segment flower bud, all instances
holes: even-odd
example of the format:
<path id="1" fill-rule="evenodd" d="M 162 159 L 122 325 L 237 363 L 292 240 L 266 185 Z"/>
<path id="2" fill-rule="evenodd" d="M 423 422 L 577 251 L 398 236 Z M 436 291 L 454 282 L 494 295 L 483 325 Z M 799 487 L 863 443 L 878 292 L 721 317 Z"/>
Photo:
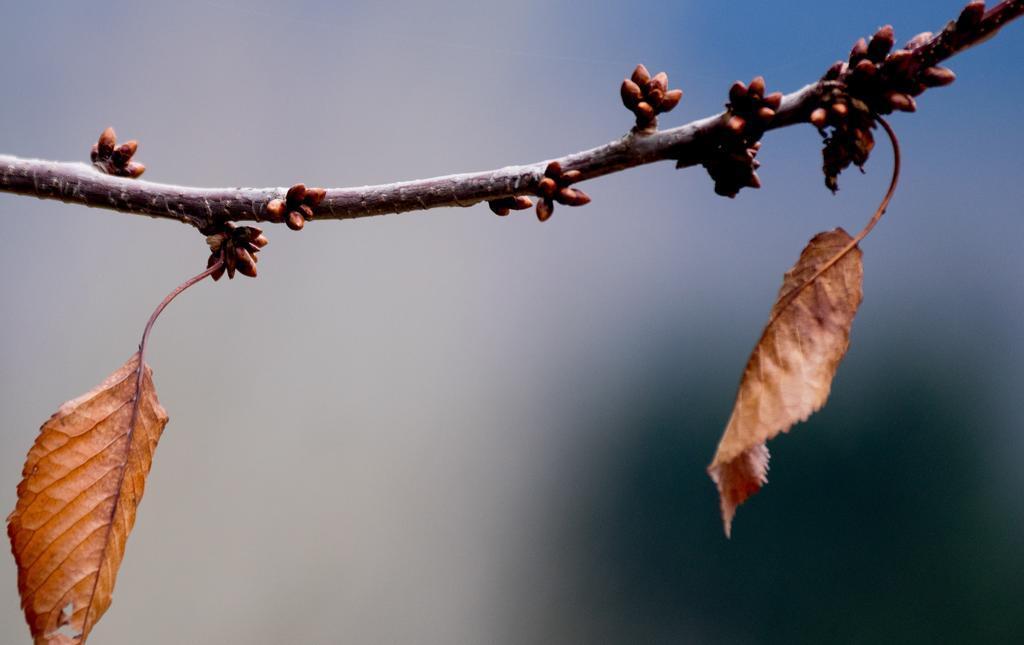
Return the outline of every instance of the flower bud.
<path id="1" fill-rule="evenodd" d="M 530 208 L 533 204 L 532 200 L 526 196 L 516 196 L 511 207 L 514 210 L 524 210 Z"/>
<path id="2" fill-rule="evenodd" d="M 551 198 L 555 193 L 558 186 L 554 179 L 550 177 L 543 177 L 538 184 L 538 193 L 545 198 Z"/>
<path id="3" fill-rule="evenodd" d="M 286 205 L 284 201 L 280 199 L 271 199 L 266 206 L 266 211 L 271 221 L 279 222 L 281 221 L 286 209 Z"/>
<path id="4" fill-rule="evenodd" d="M 821 129 L 825 127 L 827 119 L 827 113 L 825 109 L 820 107 L 812 111 L 810 118 L 810 122 L 819 129 Z"/>
<path id="5" fill-rule="evenodd" d="M 297 183 L 289 188 L 286 194 L 286 202 L 290 205 L 297 205 L 301 203 L 306 191 L 305 185 L 301 183 Z"/>
<path id="6" fill-rule="evenodd" d="M 906 112 L 916 112 L 916 103 L 913 98 L 906 94 L 898 92 L 889 92 L 886 96 L 887 100 L 894 110 Z"/>
<path id="7" fill-rule="evenodd" d="M 957 31 L 968 31 L 973 29 L 978 26 L 981 22 L 985 12 L 985 1 L 973 1 L 966 5 L 962 11 L 956 22 Z"/>
<path id="8" fill-rule="evenodd" d="M 737 81 L 730 87 L 729 96 L 730 101 L 734 103 L 741 100 L 747 96 L 748 90 L 747 86 L 741 81 Z"/>
<path id="9" fill-rule="evenodd" d="M 826 72 L 823 77 L 824 80 L 834 81 L 838 79 L 841 74 L 845 71 L 846 63 L 842 61 L 836 61 Z"/>
<path id="10" fill-rule="evenodd" d="M 666 72 L 660 72 L 653 77 L 648 82 L 646 87 L 648 92 L 649 93 L 655 90 L 659 90 L 663 95 L 667 90 L 668 78 Z"/>
<path id="11" fill-rule="evenodd" d="M 867 59 L 861 59 L 854 67 L 854 73 L 865 79 L 873 77 L 877 73 L 878 69 L 872 61 Z"/>
<path id="12" fill-rule="evenodd" d="M 748 94 L 754 98 L 759 98 L 763 97 L 766 87 L 765 80 L 761 75 L 752 80 L 748 88 Z"/>
<path id="13" fill-rule="evenodd" d="M 951 84 L 956 80 L 956 74 L 950 69 L 938 66 L 934 66 L 926 69 L 920 74 L 920 79 L 923 84 L 928 87 L 939 87 Z"/>
<path id="14" fill-rule="evenodd" d="M 886 56 L 892 48 L 895 42 L 894 28 L 890 25 L 885 25 L 876 32 L 872 37 L 868 47 L 867 54 L 868 58 L 877 63 L 883 62 Z"/>
<path id="15" fill-rule="evenodd" d="M 625 79 L 622 84 L 620 90 L 620 95 L 623 103 L 627 108 L 632 110 L 643 98 L 641 87 L 630 79 Z"/>
<path id="16" fill-rule="evenodd" d="M 678 105 L 683 95 L 682 89 L 674 89 L 666 92 L 661 102 L 660 108 L 662 112 L 668 112 Z"/>
<path id="17" fill-rule="evenodd" d="M 557 197 L 559 202 L 570 206 L 583 206 L 591 201 L 588 195 L 581 190 L 569 188 L 561 188 Z"/>
<path id="18" fill-rule="evenodd" d="M 631 80 L 639 86 L 644 87 L 651 77 L 650 74 L 646 67 L 642 64 L 638 64 L 631 76 Z"/>
<path id="19" fill-rule="evenodd" d="M 537 216 L 539 221 L 544 222 L 548 220 L 551 216 L 553 211 L 553 203 L 548 199 L 544 199 L 539 201 L 538 201 L 536 209 Z"/>
<path id="20" fill-rule="evenodd" d="M 136 140 L 130 140 L 116 147 L 112 154 L 111 159 L 114 165 L 118 167 L 125 167 L 137 150 L 138 144 Z"/>
<path id="21" fill-rule="evenodd" d="M 300 212 L 296 211 L 289 211 L 286 221 L 286 225 L 292 230 L 298 231 L 304 228 L 305 220 Z"/>
<path id="22" fill-rule="evenodd" d="M 101 134 L 98 141 L 98 154 L 101 159 L 109 158 L 113 152 L 116 144 L 116 135 L 114 129 L 111 127 L 107 127 Z"/>
<path id="23" fill-rule="evenodd" d="M 306 189 L 302 201 L 310 206 L 315 206 L 320 204 L 326 196 L 326 188 L 311 187 Z"/>
<path id="24" fill-rule="evenodd" d="M 849 59 L 850 65 L 854 65 L 862 59 L 866 57 L 868 52 L 868 45 L 864 38 L 860 38 L 854 45 L 850 52 Z"/>

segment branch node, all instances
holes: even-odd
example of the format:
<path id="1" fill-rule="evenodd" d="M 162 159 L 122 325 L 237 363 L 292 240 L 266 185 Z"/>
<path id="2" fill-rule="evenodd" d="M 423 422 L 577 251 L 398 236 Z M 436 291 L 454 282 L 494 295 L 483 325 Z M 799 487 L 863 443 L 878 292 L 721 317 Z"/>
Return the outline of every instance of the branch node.
<path id="1" fill-rule="evenodd" d="M 747 85 L 741 81 L 734 82 L 730 88 L 721 127 L 713 131 L 700 161 L 715 182 L 715 193 L 732 198 L 743 188 L 761 188 L 761 183 L 756 171 L 760 164 L 755 158 L 760 148 L 760 139 L 777 115 L 783 97 L 780 92 L 766 93 L 765 79 L 759 75 Z M 680 159 L 678 165 L 683 166 L 684 162 Z"/>
<path id="2" fill-rule="evenodd" d="M 326 196 L 326 189 L 314 187 L 307 188 L 303 183 L 296 183 L 288 189 L 284 200 L 274 199 L 268 202 L 266 210 L 270 221 L 277 222 L 284 221 L 289 228 L 297 231 L 302 229 L 307 221 L 312 221 L 314 214 L 313 209 L 323 201 Z"/>
<path id="3" fill-rule="evenodd" d="M 537 219 L 542 222 L 547 221 L 552 215 L 555 202 L 572 207 L 582 206 L 590 202 L 591 198 L 581 190 L 569 187 L 581 178 L 581 173 L 577 170 L 564 171 L 558 161 L 551 161 L 545 169 L 544 175 L 538 183 L 538 193 L 539 199 L 536 206 Z"/>

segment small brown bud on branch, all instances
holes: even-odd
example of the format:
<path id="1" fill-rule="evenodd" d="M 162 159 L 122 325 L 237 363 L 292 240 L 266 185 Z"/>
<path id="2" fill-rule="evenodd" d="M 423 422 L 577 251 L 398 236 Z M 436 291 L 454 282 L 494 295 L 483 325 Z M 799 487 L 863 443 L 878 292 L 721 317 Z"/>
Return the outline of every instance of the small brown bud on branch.
<path id="1" fill-rule="evenodd" d="M 966 5 L 959 16 L 956 22 L 956 29 L 959 31 L 970 31 L 977 27 L 981 22 L 985 12 L 985 1 L 973 1 Z"/>
<path id="2" fill-rule="evenodd" d="M 894 45 L 895 41 L 894 31 L 892 25 L 885 25 L 876 32 L 872 37 L 867 49 L 867 57 L 872 61 L 876 63 L 881 63 L 889 53 Z"/>
<path id="3" fill-rule="evenodd" d="M 819 129 L 824 128 L 826 124 L 827 112 L 824 108 L 819 107 L 813 110 L 810 116 L 810 120 L 813 125 Z"/>
<path id="4" fill-rule="evenodd" d="M 138 148 L 138 141 L 130 140 L 117 147 L 115 130 L 111 127 L 107 127 L 101 134 L 97 142 L 91 149 L 90 158 L 94 166 L 102 172 L 112 175 L 131 178 L 136 178 L 142 175 L 146 167 L 140 163 L 131 161 Z"/>
<path id="5" fill-rule="evenodd" d="M 272 221 L 279 221 L 283 220 L 290 229 L 298 231 L 304 227 L 306 221 L 312 220 L 314 215 L 314 207 L 320 204 L 326 196 L 326 189 L 314 187 L 307 188 L 303 183 L 296 183 L 287 190 L 284 200 L 275 199 L 268 202 L 266 210 Z"/>
<path id="6" fill-rule="evenodd" d="M 98 153 L 101 158 L 109 158 L 113 153 L 116 143 L 116 135 L 114 129 L 108 126 L 101 134 L 98 141 Z"/>
<path id="7" fill-rule="evenodd" d="M 270 221 L 279 223 L 283 221 L 285 213 L 287 212 L 286 204 L 284 200 L 278 199 L 274 199 L 267 203 L 266 211 Z"/>
<path id="8" fill-rule="evenodd" d="M 545 223 L 551 216 L 553 212 L 553 202 L 549 199 L 543 199 L 538 201 L 536 209 L 538 220 Z"/>
<path id="9" fill-rule="evenodd" d="M 645 86 L 651 77 L 649 72 L 643 64 L 638 64 L 632 73 L 631 80 L 636 84 L 641 87 Z"/>
<path id="10" fill-rule="evenodd" d="M 630 79 L 625 79 L 622 84 L 620 91 L 623 104 L 630 110 L 634 109 L 639 102 L 643 99 L 643 92 L 639 85 L 638 85 Z"/>
<path id="11" fill-rule="evenodd" d="M 836 61 L 825 73 L 822 78 L 827 81 L 834 81 L 838 79 L 845 70 L 848 65 L 842 61 Z"/>
<path id="12" fill-rule="evenodd" d="M 753 79 L 748 87 L 748 96 L 754 99 L 762 99 L 766 88 L 764 76 L 758 76 Z"/>
<path id="13" fill-rule="evenodd" d="M 860 38 L 854 45 L 848 58 L 850 66 L 853 66 L 861 60 L 867 57 L 868 53 L 868 44 L 864 38 Z"/>
<path id="14" fill-rule="evenodd" d="M 887 95 L 888 100 L 893 109 L 905 112 L 912 112 L 916 111 L 916 103 L 913 98 L 906 94 L 897 92 L 889 92 Z"/>
<path id="15" fill-rule="evenodd" d="M 552 215 L 555 202 L 570 206 L 581 206 L 591 202 L 590 197 L 581 190 L 568 187 L 573 183 L 579 180 L 581 173 L 577 170 L 564 171 L 558 161 L 553 161 L 546 166 L 543 177 L 538 181 L 537 187 L 539 199 L 536 205 L 537 218 L 542 222 L 547 221 Z M 525 209 L 532 204 L 528 198 L 516 198 Z M 510 208 L 506 203 L 499 203 L 500 208 Z M 660 82 L 652 78 L 650 82 Z"/>
<path id="16" fill-rule="evenodd" d="M 738 102 L 746 97 L 748 92 L 747 86 L 741 81 L 737 81 L 730 87 L 729 94 L 729 98 L 730 102 L 734 103 Z"/>
<path id="17" fill-rule="evenodd" d="M 555 180 L 550 177 L 543 177 L 538 184 L 539 195 L 545 198 L 551 198 L 555 193 L 557 189 L 557 184 Z"/>
<path id="18" fill-rule="evenodd" d="M 940 87 L 948 85 L 952 83 L 956 80 L 956 75 L 951 69 L 938 66 L 925 69 L 921 74 L 920 78 L 922 83 L 927 87 Z"/>
<path id="19" fill-rule="evenodd" d="M 652 77 L 646 68 L 642 64 L 637 66 L 630 78 L 624 80 L 620 88 L 620 95 L 624 106 L 635 114 L 636 120 L 635 131 L 650 131 L 657 127 L 656 118 L 658 114 L 669 112 L 677 106 L 684 94 L 678 89 L 668 90 L 668 75 L 664 72 L 660 72 Z"/>
<path id="20" fill-rule="evenodd" d="M 533 202 L 529 197 L 523 196 L 513 196 L 489 201 L 488 204 L 492 212 L 500 216 L 507 216 L 513 210 L 524 210 L 533 206 Z"/>

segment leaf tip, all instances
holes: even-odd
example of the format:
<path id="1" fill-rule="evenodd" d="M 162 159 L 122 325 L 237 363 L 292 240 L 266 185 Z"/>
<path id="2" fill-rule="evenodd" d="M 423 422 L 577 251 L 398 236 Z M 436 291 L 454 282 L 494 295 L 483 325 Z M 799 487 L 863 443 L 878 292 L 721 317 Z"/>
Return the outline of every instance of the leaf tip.
<path id="1" fill-rule="evenodd" d="M 722 520 L 726 538 L 731 538 L 732 523 L 738 507 L 767 483 L 767 474 L 770 454 L 765 444 L 761 443 L 728 460 L 719 460 L 718 455 L 706 471 L 719 491 Z"/>

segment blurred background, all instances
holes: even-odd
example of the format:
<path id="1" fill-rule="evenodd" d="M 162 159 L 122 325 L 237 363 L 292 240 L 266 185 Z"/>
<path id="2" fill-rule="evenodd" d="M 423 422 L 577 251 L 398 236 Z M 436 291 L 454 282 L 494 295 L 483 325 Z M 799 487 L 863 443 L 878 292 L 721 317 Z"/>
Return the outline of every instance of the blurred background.
<path id="1" fill-rule="evenodd" d="M 865 244 L 865 299 L 827 408 L 772 444 L 771 485 L 740 509 L 730 542 L 722 536 L 716 491 L 704 471 L 730 412 L 736 385 L 785 272 L 814 233 L 839 226 L 858 231 L 886 188 L 892 155 L 881 145 L 863 175 L 847 171 L 834 197 L 822 185 L 818 135 L 810 126 L 769 133 L 761 156 L 763 189 L 721 199 L 703 170 L 653 165 L 587 183 L 591 206 L 560 210 L 542 226 L 530 211 L 499 219 L 483 206 L 269 230 L 258 279 L 201 284 L 172 304 L 156 327 L 148 356 L 170 417 L 109 611 L 92 635 L 96 645 L 208 643 L 1009 643 L 1024 634 L 1024 439 L 1020 411 L 1024 364 L 1024 193 L 1020 107 L 1024 97 L 1024 25 L 1012 24 L 994 40 L 953 60 L 958 83 L 920 98 L 918 115 L 892 117 L 905 149 L 904 180 L 888 215 Z M 104 3 L 6 2 L 0 22 L 2 153 L 82 161 L 105 125 L 138 140 L 149 180 L 193 185 L 362 185 L 537 161 L 608 142 L 631 126 L 617 87 L 638 61 L 668 74 L 685 99 L 662 125 L 673 126 L 720 110 L 731 82 L 764 73 L 770 90 L 791 91 L 815 79 L 859 37 L 890 21 L 901 43 L 958 15 L 961 1 L 567 3 L 563 2 L 175 2 L 158 6 L 118 0 Z M 40 425 L 61 403 L 92 388 L 130 356 L 150 310 L 171 288 L 203 268 L 207 251 L 200 234 L 179 224 L 0 194 L 0 509 L 13 509 L 22 463 Z M 0 643 L 28 643 L 12 557 L 0 557 Z"/>

